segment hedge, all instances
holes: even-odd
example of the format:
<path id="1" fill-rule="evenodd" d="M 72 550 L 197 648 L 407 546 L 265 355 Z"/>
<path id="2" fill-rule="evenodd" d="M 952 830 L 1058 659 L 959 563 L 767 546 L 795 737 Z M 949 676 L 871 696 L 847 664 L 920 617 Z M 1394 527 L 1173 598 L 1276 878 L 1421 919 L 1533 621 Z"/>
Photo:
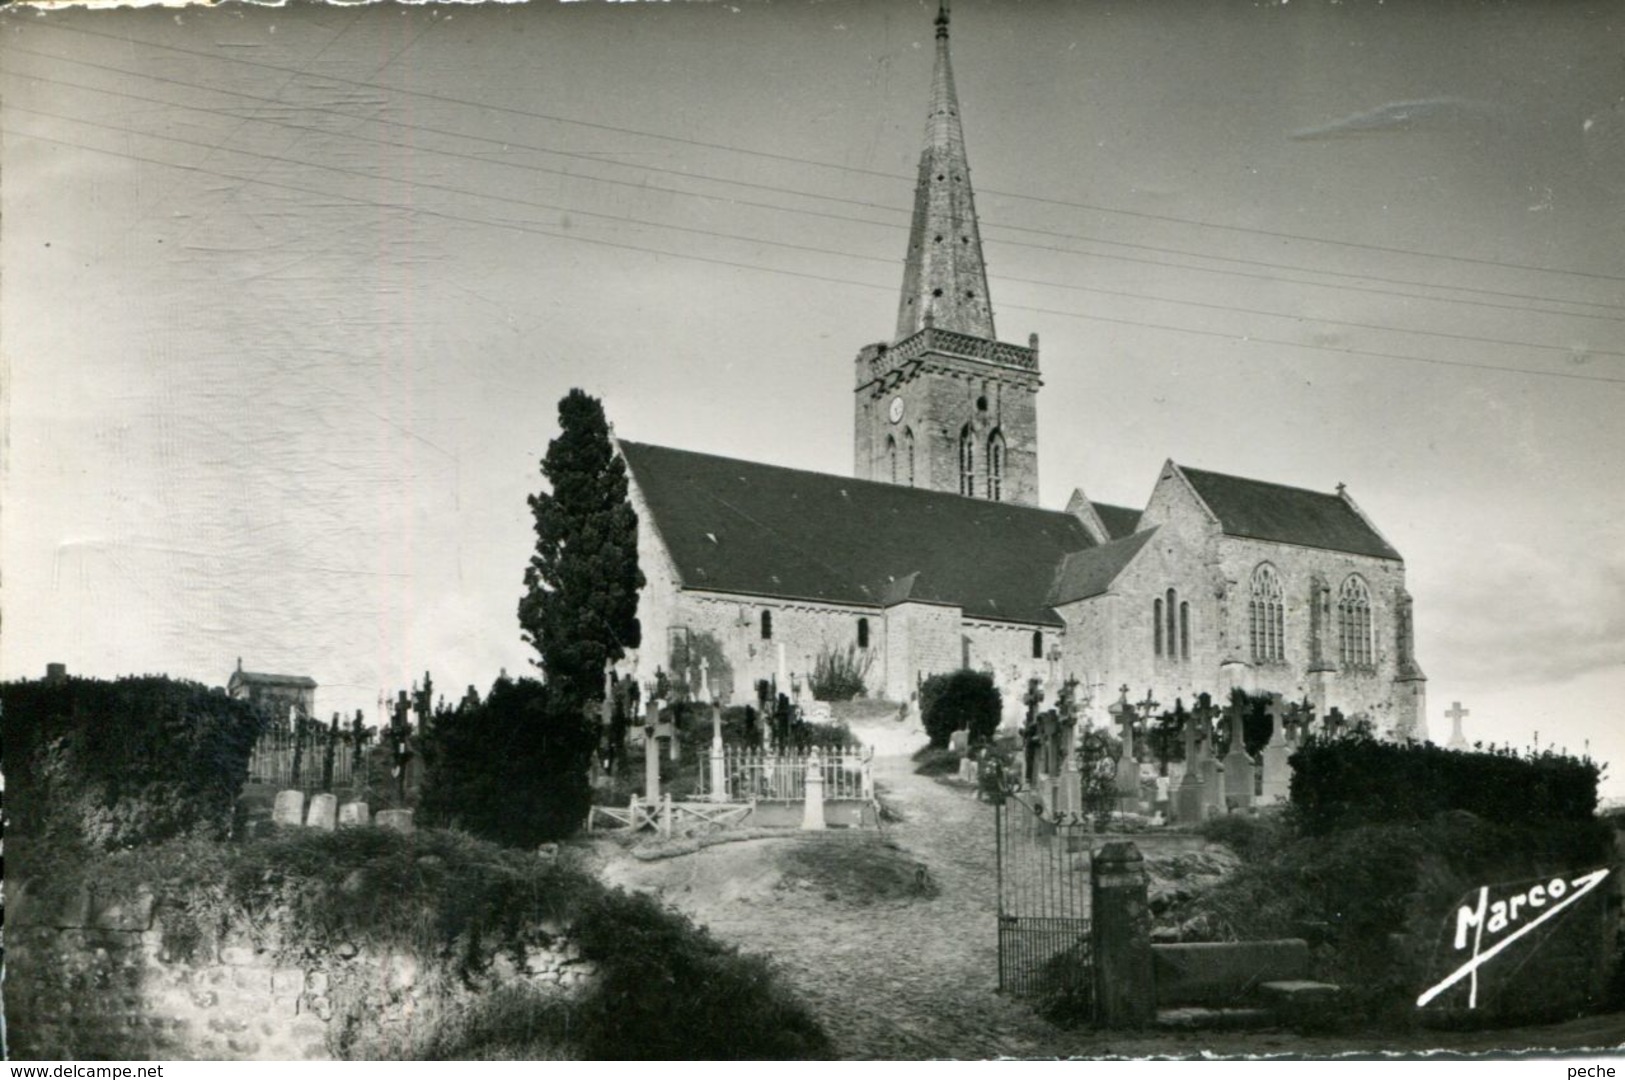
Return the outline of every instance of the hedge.
<path id="1" fill-rule="evenodd" d="M 1519 755 L 1509 750 L 1458 753 L 1429 744 L 1382 742 L 1367 735 L 1310 739 L 1292 755 L 1291 802 L 1303 831 L 1315 835 L 1374 822 L 1422 821 L 1448 810 L 1465 810 L 1491 821 L 1546 823 L 1590 821 L 1595 813 L 1600 768 L 1593 762 L 1551 752 Z"/>
<path id="2" fill-rule="evenodd" d="M 85 678 L 0 684 L 0 705 L 3 709 L 10 824 L 20 835 L 109 850 L 189 835 L 221 837 L 231 830 L 235 800 L 246 778 L 250 755 L 266 719 L 248 704 L 196 683 L 159 676 L 140 676 L 109 681 Z"/>

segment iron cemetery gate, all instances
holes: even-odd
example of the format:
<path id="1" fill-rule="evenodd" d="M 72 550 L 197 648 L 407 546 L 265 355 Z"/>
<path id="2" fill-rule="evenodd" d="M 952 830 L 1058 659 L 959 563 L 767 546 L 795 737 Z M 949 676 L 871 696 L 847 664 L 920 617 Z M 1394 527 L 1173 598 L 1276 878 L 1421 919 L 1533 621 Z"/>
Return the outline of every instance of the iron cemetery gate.
<path id="1" fill-rule="evenodd" d="M 1091 831 L 1087 822 L 1071 816 L 1058 822 L 1053 814 L 1046 814 L 1030 792 L 1005 793 L 995 804 L 998 922 L 999 990 L 1023 997 L 1063 995 L 1083 1003 L 1092 998 L 1092 960 L 1089 916 Z"/>

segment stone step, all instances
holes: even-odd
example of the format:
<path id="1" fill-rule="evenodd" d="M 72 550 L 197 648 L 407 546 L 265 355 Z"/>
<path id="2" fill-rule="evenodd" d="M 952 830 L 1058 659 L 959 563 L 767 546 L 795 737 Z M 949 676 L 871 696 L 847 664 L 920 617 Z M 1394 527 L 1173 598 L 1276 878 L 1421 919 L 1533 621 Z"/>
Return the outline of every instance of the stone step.
<path id="1" fill-rule="evenodd" d="M 1335 1011 L 1342 997 L 1342 988 L 1334 984 L 1298 979 L 1265 982 L 1258 986 L 1258 999 L 1284 1021 L 1290 1023 L 1312 1021 L 1329 1016 Z"/>
<path id="2" fill-rule="evenodd" d="M 1268 1008 L 1253 1008 L 1188 1006 L 1158 1009 L 1154 1026 L 1160 1029 L 1176 1031 L 1249 1030 L 1271 1027 L 1279 1023 L 1276 1014 Z"/>

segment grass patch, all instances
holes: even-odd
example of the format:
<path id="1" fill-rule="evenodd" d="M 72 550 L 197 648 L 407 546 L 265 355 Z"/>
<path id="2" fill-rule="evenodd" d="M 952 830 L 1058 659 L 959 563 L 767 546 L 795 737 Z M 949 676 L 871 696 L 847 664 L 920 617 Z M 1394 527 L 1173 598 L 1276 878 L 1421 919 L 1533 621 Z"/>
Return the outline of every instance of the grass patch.
<path id="1" fill-rule="evenodd" d="M 958 751 L 927 745 L 912 755 L 911 760 L 916 763 L 915 774 L 930 777 L 957 776 L 962 756 Z"/>
<path id="2" fill-rule="evenodd" d="M 844 835 L 794 844 L 777 853 L 777 863 L 784 875 L 785 887 L 803 887 L 847 903 L 859 905 L 900 900 L 931 899 L 938 895 L 938 888 L 927 866 L 895 843 L 873 835 Z"/>

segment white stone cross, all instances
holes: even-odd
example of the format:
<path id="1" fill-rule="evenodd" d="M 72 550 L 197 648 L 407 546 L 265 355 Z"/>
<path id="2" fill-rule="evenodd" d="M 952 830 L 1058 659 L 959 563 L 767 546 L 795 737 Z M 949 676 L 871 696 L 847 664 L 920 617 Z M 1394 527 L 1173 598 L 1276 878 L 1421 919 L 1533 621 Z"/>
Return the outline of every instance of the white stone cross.
<path id="1" fill-rule="evenodd" d="M 1463 750 L 1468 747 L 1462 729 L 1462 720 L 1470 714 L 1470 710 L 1463 708 L 1459 701 L 1455 701 L 1450 709 L 1446 710 L 1444 715 L 1452 720 L 1453 728 L 1452 734 L 1447 745 L 1449 749 L 1458 750 Z"/>
<path id="2" fill-rule="evenodd" d="M 712 702 L 712 694 L 709 682 L 709 662 L 707 657 L 702 656 L 699 663 L 700 677 L 700 701 L 707 703 Z"/>

